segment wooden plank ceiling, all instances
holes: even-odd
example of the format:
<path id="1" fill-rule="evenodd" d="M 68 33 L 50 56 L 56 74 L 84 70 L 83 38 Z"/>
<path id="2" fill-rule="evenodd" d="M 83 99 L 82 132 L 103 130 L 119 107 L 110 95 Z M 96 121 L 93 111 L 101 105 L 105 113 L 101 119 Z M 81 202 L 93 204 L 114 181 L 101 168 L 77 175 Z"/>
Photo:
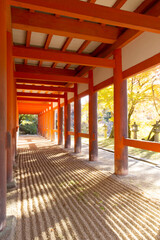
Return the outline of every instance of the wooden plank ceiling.
<path id="1" fill-rule="evenodd" d="M 86 76 L 89 70 L 98 67 L 114 68 L 114 60 L 108 59 L 116 48 L 123 47 L 138 36 L 145 31 L 160 33 L 160 20 L 159 16 L 160 0 L 86 0 L 82 1 L 78 0 L 11 0 L 12 27 L 13 37 L 13 54 L 15 65 L 14 77 L 16 80 L 17 94 L 17 98 L 21 103 L 25 103 L 23 108 L 20 103 L 21 110 L 28 106 L 29 102 L 41 101 L 46 102 L 53 102 L 60 98 L 64 98 L 64 92 L 74 92 L 73 83 L 88 84 L 89 80 Z M 43 109 L 35 103 L 36 113 Z"/>

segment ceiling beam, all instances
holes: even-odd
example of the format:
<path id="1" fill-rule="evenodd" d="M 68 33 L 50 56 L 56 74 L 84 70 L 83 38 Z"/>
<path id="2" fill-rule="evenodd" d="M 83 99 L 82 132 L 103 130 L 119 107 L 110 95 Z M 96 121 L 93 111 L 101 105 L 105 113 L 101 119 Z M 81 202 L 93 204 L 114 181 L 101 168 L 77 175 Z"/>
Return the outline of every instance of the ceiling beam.
<path id="1" fill-rule="evenodd" d="M 19 9 L 15 8 L 12 8 L 12 28 L 25 30 L 28 31 L 39 32 L 49 34 L 52 36 L 53 34 L 63 36 L 88 40 L 93 41 L 97 41 L 111 44 L 115 42 L 120 32 L 118 28 L 113 27 L 109 26 L 103 26 L 95 23 L 87 22 L 81 22 L 74 19 L 67 18 L 61 17 L 57 18 L 56 16 L 51 15 L 47 15 L 43 13 L 41 13 L 35 12 L 34 14 L 26 10 Z"/>
<path id="2" fill-rule="evenodd" d="M 59 94 L 47 94 L 33 93 L 18 92 L 17 91 L 17 96 L 26 97 L 37 97 L 42 99 L 40 100 L 44 100 L 41 98 L 64 98 L 64 93 L 63 95 Z"/>
<path id="3" fill-rule="evenodd" d="M 111 45 L 106 45 L 106 47 L 103 47 L 101 50 L 96 56 L 101 57 L 106 57 L 106 58 L 110 57 L 115 49 L 124 47 L 125 46 L 133 40 L 139 36 L 144 32 L 135 30 L 129 29 L 128 29 L 123 33 L 122 33 L 116 42 L 110 46 Z M 158 1 L 148 10 L 145 13 L 145 14 L 153 16 L 158 17 L 160 16 L 160 10 L 159 12 L 160 6 L 160 1 Z M 140 11 L 142 12 L 146 10 L 148 5 L 150 6 L 153 2 L 153 0 L 146 0 L 134 11 L 138 12 Z M 81 68 L 77 74 L 77 76 L 82 76 L 86 75 L 91 68 L 92 67 L 83 67 L 81 71 Z"/>
<path id="4" fill-rule="evenodd" d="M 113 6 L 113 8 L 118 8 L 119 9 L 128 1 L 126 0 L 117 0 Z"/>
<path id="5" fill-rule="evenodd" d="M 145 31 L 157 33 L 160 33 L 160 19 L 151 16 L 147 16 L 133 12 L 130 12 L 114 8 L 106 7 L 100 5 L 87 3 L 82 1 L 76 1 L 76 5 L 74 0 L 47 0 L 49 1 L 43 0 L 11 0 L 10 3 L 14 6 L 19 6 L 25 8 L 30 9 L 56 14 L 89 21 L 94 22 L 106 24 L 114 26 L 129 28 L 141 31 Z"/>
<path id="6" fill-rule="evenodd" d="M 64 70 L 66 69 L 61 69 L 57 68 L 53 69 L 48 67 L 43 67 L 35 66 L 27 65 L 19 64 L 15 64 L 15 68 L 17 72 L 26 72 L 44 74 L 53 74 L 58 75 L 73 76 L 77 73 L 75 72 L 77 71 L 68 69 Z"/>
<path id="7" fill-rule="evenodd" d="M 26 90 L 30 90 L 45 91 L 52 91 L 67 92 L 74 92 L 74 88 L 59 87 L 55 87 L 49 86 L 51 87 L 45 86 L 38 86 L 28 85 L 20 84 L 16 84 L 16 89 Z"/>
<path id="8" fill-rule="evenodd" d="M 14 78 L 19 79 L 37 80 L 46 81 L 44 80 L 51 81 L 52 84 L 54 82 L 52 81 L 60 82 L 64 82 L 79 83 L 83 83 L 87 84 L 89 83 L 89 79 L 88 78 L 78 77 L 67 76 L 55 75 L 39 73 L 22 72 L 14 72 Z"/>
<path id="9" fill-rule="evenodd" d="M 21 84 L 29 84 L 38 85 L 42 85 L 57 86 L 65 86 L 66 83 L 62 82 L 64 83 L 52 81 L 48 81 L 42 80 L 44 81 L 38 80 L 34 80 L 30 79 L 32 80 L 26 79 L 16 79 L 16 83 Z"/>
<path id="10" fill-rule="evenodd" d="M 38 60 L 54 62 L 59 62 L 73 64 L 88 66 L 97 67 L 110 68 L 114 68 L 115 66 L 115 61 L 110 59 L 97 58 L 84 55 L 79 55 L 74 53 L 64 52 L 52 50 L 46 50 L 38 48 L 29 48 L 18 46 L 14 46 L 13 49 L 13 56 L 14 58 L 27 59 Z"/>
<path id="11" fill-rule="evenodd" d="M 58 99 L 49 98 L 45 98 L 41 99 L 42 98 L 36 98 L 22 97 L 17 97 L 18 102 L 19 101 L 23 101 L 38 102 L 42 102 L 40 103 L 47 102 L 58 102 Z"/>

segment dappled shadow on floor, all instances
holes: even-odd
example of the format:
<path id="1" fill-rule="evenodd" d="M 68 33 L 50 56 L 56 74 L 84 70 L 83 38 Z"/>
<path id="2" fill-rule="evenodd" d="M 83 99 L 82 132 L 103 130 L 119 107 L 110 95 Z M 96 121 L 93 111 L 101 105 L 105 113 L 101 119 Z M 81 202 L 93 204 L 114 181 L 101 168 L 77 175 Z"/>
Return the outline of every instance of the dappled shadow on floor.
<path id="1" fill-rule="evenodd" d="M 160 205 L 146 198 L 141 194 L 130 187 L 122 183 L 109 173 L 104 175 L 104 174 L 63 150 L 53 144 L 48 143 L 48 141 L 42 143 L 41 138 L 37 138 L 37 143 L 34 138 L 29 145 L 19 149 L 18 163 L 19 167 L 17 179 L 18 179 L 18 220 L 16 240 L 41 239 L 76 239 L 80 240 L 109 239 L 154 239 L 159 233 Z"/>

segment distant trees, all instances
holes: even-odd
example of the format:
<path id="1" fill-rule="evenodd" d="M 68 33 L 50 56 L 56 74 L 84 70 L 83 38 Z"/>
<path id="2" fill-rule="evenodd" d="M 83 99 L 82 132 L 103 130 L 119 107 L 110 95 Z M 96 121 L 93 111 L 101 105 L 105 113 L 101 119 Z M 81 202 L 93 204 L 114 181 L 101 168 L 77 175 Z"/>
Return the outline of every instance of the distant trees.
<path id="1" fill-rule="evenodd" d="M 20 134 L 37 134 L 38 118 L 38 116 L 36 115 L 24 114 L 20 114 L 19 117 L 19 126 Z"/>
<path id="2" fill-rule="evenodd" d="M 127 83 L 128 85 L 128 137 L 131 137 L 131 126 L 133 122 L 138 120 L 138 124 L 142 126 L 148 130 L 143 133 L 146 139 L 150 139 L 153 133 L 151 125 L 160 120 L 160 67 L 147 71 L 136 76 L 128 79 Z M 104 89 L 103 89 L 98 92 L 98 116 L 101 120 L 105 108 L 109 113 L 110 111 L 112 117 L 109 121 L 114 121 L 114 105 L 113 100 L 114 93 L 113 86 L 110 86 Z M 114 135 L 114 128 L 111 132 L 111 137 L 115 136 Z M 149 126 L 145 125 L 145 119 L 147 119 Z M 83 111 L 89 110 L 85 107 L 83 107 Z"/>

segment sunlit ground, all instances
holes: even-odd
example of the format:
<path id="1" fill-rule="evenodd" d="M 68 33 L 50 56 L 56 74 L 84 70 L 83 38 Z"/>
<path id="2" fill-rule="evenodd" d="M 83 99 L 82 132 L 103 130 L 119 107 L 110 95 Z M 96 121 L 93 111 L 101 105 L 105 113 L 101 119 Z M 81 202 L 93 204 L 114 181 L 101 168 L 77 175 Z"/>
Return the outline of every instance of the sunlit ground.
<path id="1" fill-rule="evenodd" d="M 160 153 L 155 152 L 141 149 L 137 148 L 129 147 L 128 150 L 129 155 L 132 155 L 136 157 L 143 158 L 151 160 L 156 163 L 159 164 L 160 164 Z M 98 143 L 99 147 L 102 147 L 107 149 L 114 150 L 114 139 L 112 138 L 104 139 L 103 137 L 99 137 L 98 139 Z"/>

